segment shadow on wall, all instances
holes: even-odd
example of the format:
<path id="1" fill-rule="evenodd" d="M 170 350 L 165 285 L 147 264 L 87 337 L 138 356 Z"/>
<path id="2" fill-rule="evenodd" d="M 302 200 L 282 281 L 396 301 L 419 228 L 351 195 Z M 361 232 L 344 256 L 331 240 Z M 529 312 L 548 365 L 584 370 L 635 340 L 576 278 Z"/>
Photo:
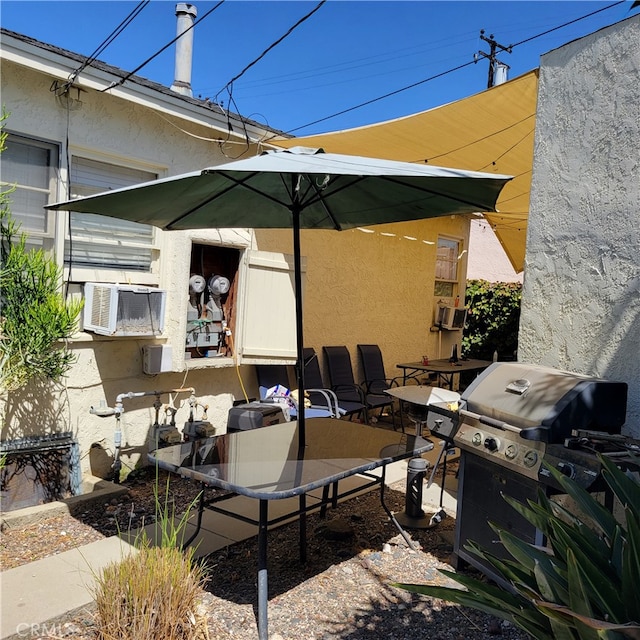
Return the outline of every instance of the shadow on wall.
<path id="1" fill-rule="evenodd" d="M 7 393 L 4 408 L 4 417 L 0 434 L 0 439 L 4 442 L 24 438 L 35 438 L 53 434 L 71 431 L 71 427 L 69 423 L 69 410 L 68 399 L 65 388 L 59 384 L 43 381 L 33 381 L 24 388 Z"/>
<path id="2" fill-rule="evenodd" d="M 622 433 L 640 440 L 640 362 L 638 345 L 640 338 L 640 305 L 637 300 L 640 289 L 640 278 L 627 286 L 628 291 L 634 288 L 625 299 L 616 303 L 606 317 L 610 322 L 601 324 L 598 337 L 592 343 L 601 345 L 600 351 L 592 354 L 592 361 L 587 364 L 588 368 L 606 379 L 628 382 L 627 417 Z M 606 356 L 608 361 L 603 368 L 602 359 Z M 636 300 L 635 305 L 629 302 Z"/>

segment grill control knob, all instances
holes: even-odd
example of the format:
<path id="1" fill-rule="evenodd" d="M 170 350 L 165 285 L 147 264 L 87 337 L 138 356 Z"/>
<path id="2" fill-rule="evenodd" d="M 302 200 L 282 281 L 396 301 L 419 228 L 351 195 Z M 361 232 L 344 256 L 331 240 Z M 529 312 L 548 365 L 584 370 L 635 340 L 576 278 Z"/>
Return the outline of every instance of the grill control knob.
<path id="1" fill-rule="evenodd" d="M 482 444 L 483 438 L 482 434 L 479 432 L 477 432 L 473 434 L 472 439 L 472 443 L 476 446 L 480 446 L 478 445 Z"/>
<path id="2" fill-rule="evenodd" d="M 564 475 L 570 478 L 574 478 L 575 474 L 575 470 L 574 466 L 570 463 L 560 461 L 557 465 L 557 469 Z"/>
<path id="3" fill-rule="evenodd" d="M 497 451 L 499 447 L 499 442 L 497 438 L 489 437 L 485 439 L 484 443 L 484 447 L 493 452 L 493 451 Z"/>

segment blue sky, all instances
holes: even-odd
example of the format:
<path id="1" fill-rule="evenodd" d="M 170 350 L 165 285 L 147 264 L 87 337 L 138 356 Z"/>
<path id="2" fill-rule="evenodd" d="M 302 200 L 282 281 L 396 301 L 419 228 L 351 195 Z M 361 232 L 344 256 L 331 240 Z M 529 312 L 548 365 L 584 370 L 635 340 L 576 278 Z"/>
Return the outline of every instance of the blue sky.
<path id="1" fill-rule="evenodd" d="M 300 135 L 345 129 L 396 118 L 451 102 L 486 89 L 489 63 L 482 57 L 473 65 L 474 53 L 489 52 L 489 45 L 480 38 L 480 29 L 504 46 L 531 41 L 514 47 L 512 53 L 500 53 L 498 58 L 509 66 L 509 79 L 538 67 L 541 54 L 638 13 L 640 9 L 630 10 L 631 2 L 569 1 L 522 1 L 466 2 L 329 0 L 233 83 L 231 96 L 227 84 L 320 3 L 316 1 L 259 1 L 227 0 L 195 27 L 192 84 L 195 97 L 215 99 L 234 111 L 275 128 Z M 91 55 L 139 3 L 121 0 L 99 1 L 56 1 L 2 0 L 0 22 L 6 28 L 84 55 Z M 175 1 L 152 0 L 131 23 L 98 57 L 103 61 L 131 72 L 176 36 Z M 173 45 L 137 73 L 169 87 L 173 81 L 175 49 Z M 192 0 L 200 18 L 219 3 L 200 0 Z M 571 25 L 537 36 L 571 21 Z M 591 18 L 579 18 L 603 9 Z M 378 99 L 395 91 L 396 95 Z M 460 70 L 447 72 L 468 63 Z"/>

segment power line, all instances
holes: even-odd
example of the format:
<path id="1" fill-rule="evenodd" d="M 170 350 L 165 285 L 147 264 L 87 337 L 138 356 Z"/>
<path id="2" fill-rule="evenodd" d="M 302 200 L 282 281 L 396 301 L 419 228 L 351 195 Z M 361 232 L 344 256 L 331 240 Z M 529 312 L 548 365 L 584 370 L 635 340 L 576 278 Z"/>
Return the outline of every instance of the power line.
<path id="1" fill-rule="evenodd" d="M 575 19 L 543 32 L 514 44 L 510 48 L 514 48 L 521 45 L 543 36 L 570 25 L 573 24 L 602 12 L 608 10 L 626 2 L 626 0 L 620 0 L 612 4 L 594 11 L 581 17 Z"/>
<path id="2" fill-rule="evenodd" d="M 124 30 L 139 14 L 150 2 L 150 0 L 142 0 L 129 14 L 94 51 L 83 63 L 83 64 L 69 75 L 69 84 L 73 84 L 75 78 L 103 52 Z"/>
<path id="3" fill-rule="evenodd" d="M 253 66 L 258 62 L 270 51 L 292 33 L 297 27 L 308 19 L 325 4 L 326 0 L 321 0 L 314 9 L 304 16 L 288 29 L 286 33 L 268 47 L 255 59 L 251 62 L 239 73 L 230 80 L 216 95 L 213 101 L 217 101 L 217 97 L 224 91 L 227 90 L 231 95 L 233 83 L 241 77 Z"/>
<path id="4" fill-rule="evenodd" d="M 121 85 L 145 66 L 177 41 L 177 40 L 207 17 L 222 5 L 225 0 L 220 0 L 213 8 L 206 12 L 203 16 L 196 20 L 185 30 L 179 34 L 159 50 L 140 65 L 117 82 L 115 82 L 99 92 L 104 92 Z"/>
<path id="5" fill-rule="evenodd" d="M 334 118 L 398 94 L 454 72 L 471 65 L 475 64 L 475 60 L 458 66 L 425 79 L 411 84 L 396 90 L 358 104 L 354 106 L 289 130 L 286 133 L 290 134 L 294 132 Z M 625 3 L 627 0 L 618 0 L 618 1 L 575 19 L 516 43 L 510 46 L 511 49 L 534 40 L 565 27 Z"/>
<path id="6" fill-rule="evenodd" d="M 475 63 L 473 60 L 453 68 L 399 89 L 359 104 L 355 106 L 303 125 L 290 130 L 286 133 L 292 133 L 300 129 L 308 127 L 344 114 L 400 93 L 425 83 L 452 73 Z"/>

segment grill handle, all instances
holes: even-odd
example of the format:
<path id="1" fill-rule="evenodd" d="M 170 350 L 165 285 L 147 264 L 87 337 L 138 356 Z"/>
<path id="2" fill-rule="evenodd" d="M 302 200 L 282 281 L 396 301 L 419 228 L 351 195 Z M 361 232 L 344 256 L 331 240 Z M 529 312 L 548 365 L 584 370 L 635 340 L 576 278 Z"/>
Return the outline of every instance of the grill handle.
<path id="1" fill-rule="evenodd" d="M 460 409 L 460 414 L 465 417 L 469 417 L 478 421 L 483 424 L 497 428 L 506 431 L 514 432 L 519 434 L 521 430 L 517 427 L 508 423 L 483 415 L 471 412 L 465 409 Z"/>

